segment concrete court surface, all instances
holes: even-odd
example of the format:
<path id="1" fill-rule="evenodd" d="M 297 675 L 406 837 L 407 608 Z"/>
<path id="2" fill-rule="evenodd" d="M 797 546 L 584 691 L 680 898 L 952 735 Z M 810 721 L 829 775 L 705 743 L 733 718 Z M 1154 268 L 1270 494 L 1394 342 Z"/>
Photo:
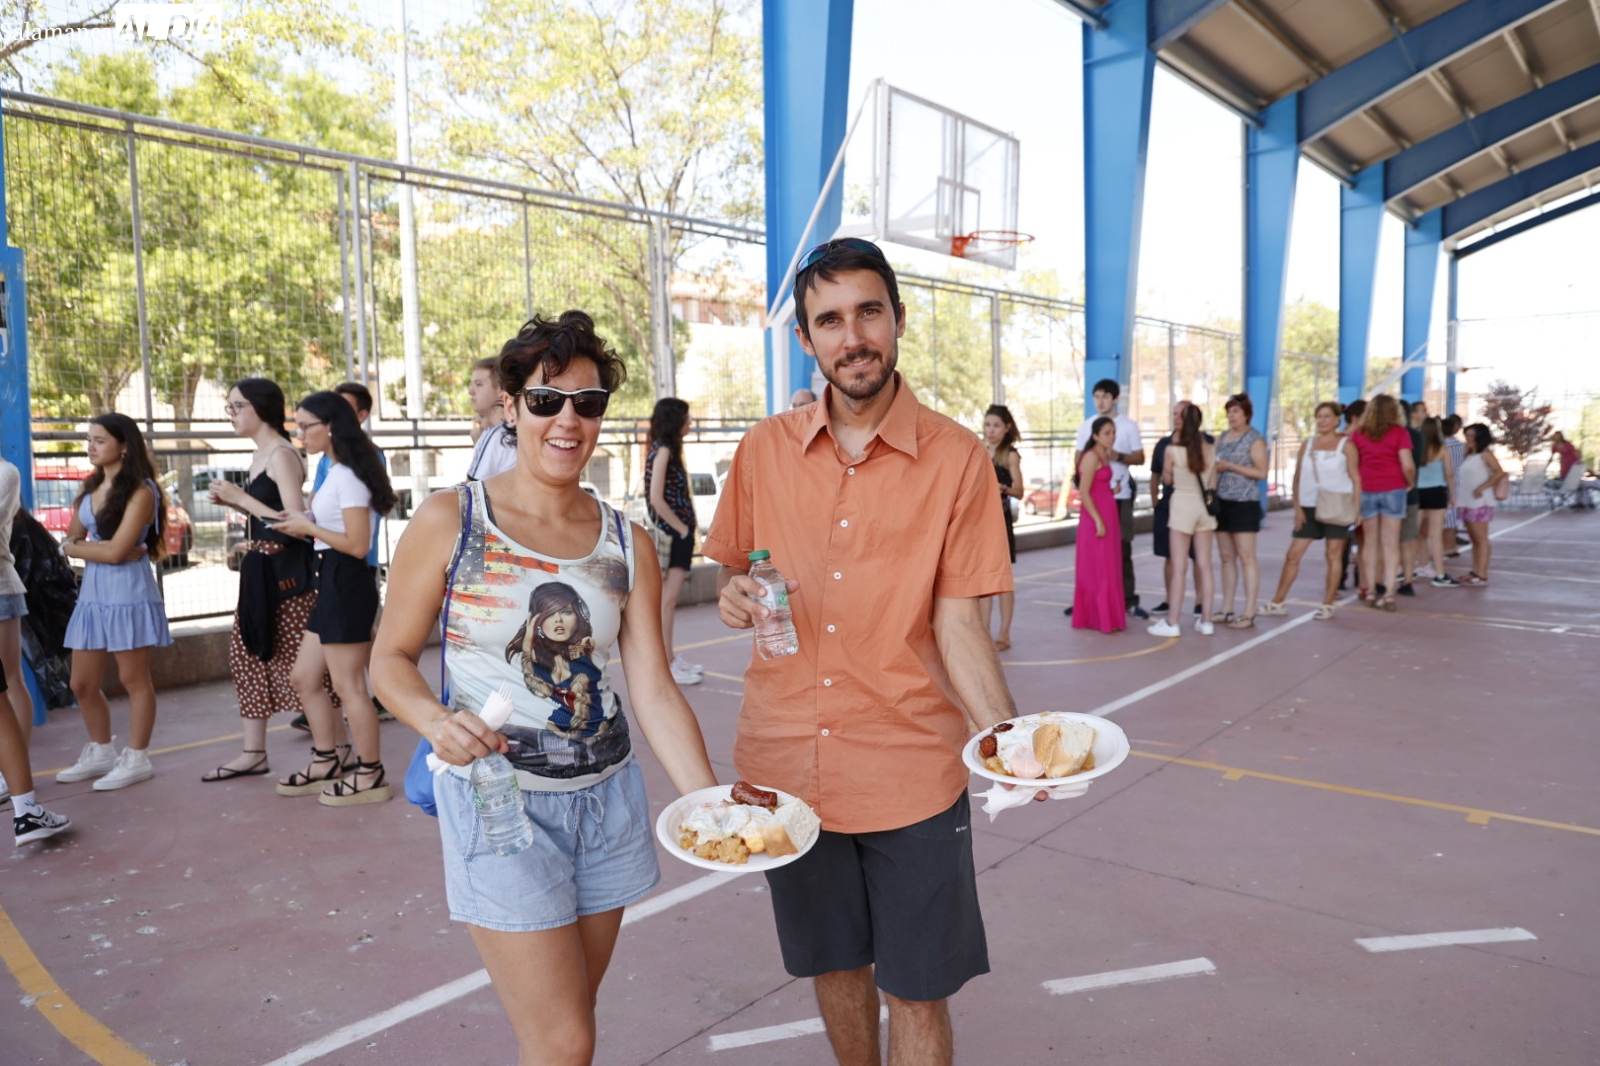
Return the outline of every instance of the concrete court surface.
<path id="1" fill-rule="evenodd" d="M 1600 517 L 1563 512 L 1502 515 L 1489 588 L 1419 591 L 1392 616 L 1351 603 L 1329 623 L 1307 618 L 1323 578 L 1319 546 L 1308 556 L 1288 619 L 1261 619 L 1255 630 L 1173 640 L 1072 631 L 1060 608 L 1070 601 L 1072 547 L 1023 554 L 1008 676 L 1021 709 L 1113 710 L 1136 754 L 1079 798 L 974 818 L 974 838 L 993 969 L 953 999 L 958 1061 L 1169 1064 L 1557 1064 L 1600 1062 L 1600 787 L 1593 771 L 1600 650 Z M 447 918 L 433 821 L 402 802 L 340 810 L 275 795 L 268 777 L 205 785 L 197 779 L 238 745 L 231 687 L 211 685 L 162 693 L 154 780 L 113 794 L 53 782 L 84 740 L 74 715 L 58 711 L 34 739 L 43 801 L 74 818 L 74 834 L 0 854 L 0 946 L 12 992 L 0 998 L 0 1065 L 509 1064 L 516 1058 L 511 1033 L 464 930 Z M 782 972 L 763 879 L 705 874 L 663 853 L 661 888 L 629 916 L 600 1000 L 599 1063 L 831 1063 L 810 987 Z M 681 612 L 678 638 L 708 674 L 689 694 L 725 779 L 748 645 L 704 605 Z M 1501 939 L 1372 952 L 1358 940 L 1454 932 Z M 1275 514 L 1261 537 L 1263 583 L 1270 592 L 1288 539 L 1288 515 Z M 268 737 L 275 773 L 299 767 L 307 744 L 280 723 Z M 1146 605 L 1159 601 L 1159 570 L 1142 535 L 1136 564 Z M 414 745 L 398 723 L 384 728 L 389 764 L 399 770 Z M 642 750 L 654 814 L 672 795 L 663 773 Z M 1094 978 L 1053 992 L 1045 982 Z"/>

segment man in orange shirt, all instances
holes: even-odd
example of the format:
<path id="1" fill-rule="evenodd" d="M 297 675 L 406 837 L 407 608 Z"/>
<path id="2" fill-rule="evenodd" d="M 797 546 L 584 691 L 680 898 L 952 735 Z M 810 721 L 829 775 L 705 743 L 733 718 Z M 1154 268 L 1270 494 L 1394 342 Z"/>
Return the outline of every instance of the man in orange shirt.
<path id="1" fill-rule="evenodd" d="M 801 260 L 794 286 L 797 336 L 830 384 L 819 402 L 762 420 L 745 436 L 735 457 L 704 552 L 721 564 L 719 614 L 732 628 L 753 628 L 760 585 L 748 576 L 750 551 L 765 549 L 789 582 L 799 653 L 749 664 L 733 758 L 742 779 L 800 795 L 818 811 L 824 830 L 810 854 L 768 875 L 786 970 L 812 979 L 834 1052 L 845 1066 L 879 1062 L 879 988 L 888 996 L 891 1062 L 950 1063 L 952 1044 L 947 998 L 989 966 L 973 866 L 966 770 L 959 755 L 973 725 L 981 728 L 1017 715 L 980 609 L 980 598 L 1013 589 L 1003 517 L 994 505 L 999 483 L 976 434 L 920 404 L 895 369 L 905 313 L 893 270 L 875 244 L 847 237 L 815 248 Z"/>

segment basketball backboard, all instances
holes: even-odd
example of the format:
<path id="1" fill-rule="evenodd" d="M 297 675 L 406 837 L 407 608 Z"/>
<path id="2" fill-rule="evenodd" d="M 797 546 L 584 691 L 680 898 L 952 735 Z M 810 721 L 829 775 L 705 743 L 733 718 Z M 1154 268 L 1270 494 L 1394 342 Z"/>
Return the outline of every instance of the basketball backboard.
<path id="1" fill-rule="evenodd" d="M 888 85 L 880 87 L 874 192 L 874 227 L 883 239 L 1014 270 L 1016 263 L 1016 243 L 1004 241 L 967 244 L 960 240 L 977 231 L 1014 232 L 1017 226 L 1020 145 L 1016 138 L 964 115 Z"/>

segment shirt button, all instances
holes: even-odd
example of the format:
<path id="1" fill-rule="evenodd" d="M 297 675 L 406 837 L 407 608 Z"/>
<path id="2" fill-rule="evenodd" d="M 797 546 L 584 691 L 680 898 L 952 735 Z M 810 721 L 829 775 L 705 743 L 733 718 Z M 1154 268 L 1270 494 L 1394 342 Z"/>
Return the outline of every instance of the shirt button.
<path id="1" fill-rule="evenodd" d="M 829 736 L 830 734 L 828 729 L 825 728 L 821 730 L 821 736 Z"/>
<path id="2" fill-rule="evenodd" d="M 847 474 L 852 476 L 856 473 L 855 468 L 851 467 L 852 468 L 847 468 Z"/>
<path id="3" fill-rule="evenodd" d="M 848 527 L 849 525 L 848 520 L 841 520 L 840 525 L 842 527 Z"/>
<path id="4" fill-rule="evenodd" d="M 823 683 L 825 687 L 831 687 L 832 683 L 831 678 L 827 678 L 829 679 L 824 679 Z"/>
<path id="5" fill-rule="evenodd" d="M 833 576 L 835 580 L 839 580 L 842 578 L 842 574 L 839 572 L 834 572 Z"/>
<path id="6" fill-rule="evenodd" d="M 835 632 L 836 628 L 834 625 L 831 624 L 827 626 L 827 632 L 831 633 Z"/>

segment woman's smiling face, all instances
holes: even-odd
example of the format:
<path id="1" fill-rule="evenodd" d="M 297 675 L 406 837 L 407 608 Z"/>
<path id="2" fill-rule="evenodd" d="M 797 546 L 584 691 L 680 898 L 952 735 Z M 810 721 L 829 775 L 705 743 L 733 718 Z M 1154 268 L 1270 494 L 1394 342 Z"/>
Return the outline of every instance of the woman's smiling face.
<path id="1" fill-rule="evenodd" d="M 546 615 L 538 627 L 545 638 L 556 643 L 568 643 L 573 639 L 577 621 L 577 613 L 571 607 L 562 607 Z"/>

